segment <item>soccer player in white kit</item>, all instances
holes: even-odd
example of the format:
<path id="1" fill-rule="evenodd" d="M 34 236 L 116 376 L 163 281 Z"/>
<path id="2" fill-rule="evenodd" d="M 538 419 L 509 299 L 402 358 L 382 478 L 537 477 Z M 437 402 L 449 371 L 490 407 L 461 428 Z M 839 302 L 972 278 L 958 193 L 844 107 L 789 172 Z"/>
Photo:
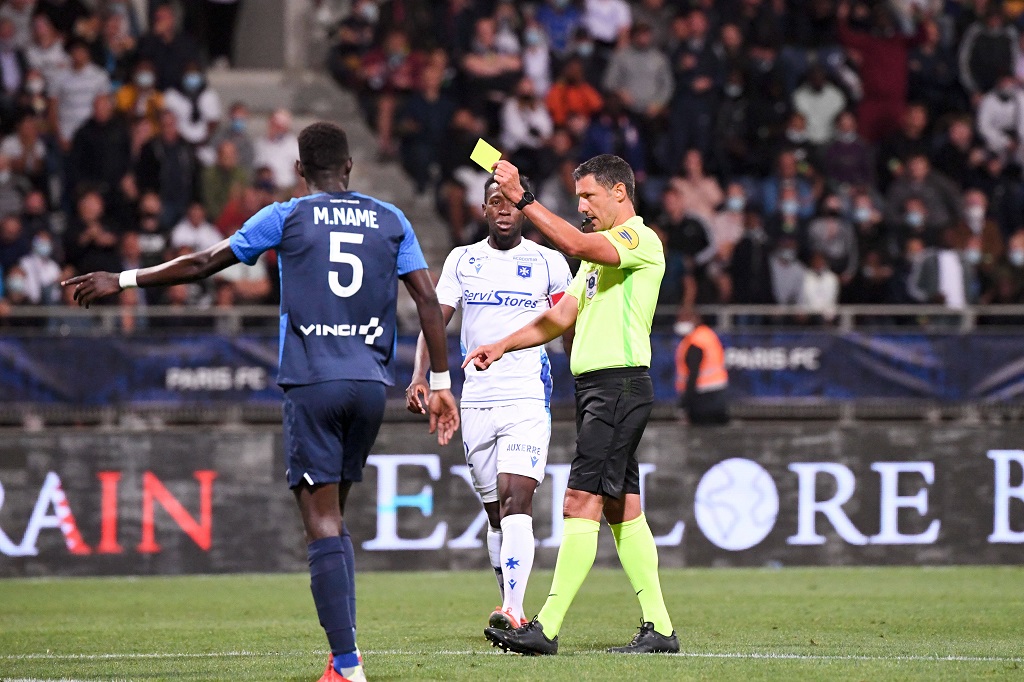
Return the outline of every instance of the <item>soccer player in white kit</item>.
<path id="1" fill-rule="evenodd" d="M 467 366 L 461 401 L 462 430 L 466 456 L 474 484 L 488 516 L 487 549 L 504 602 L 491 613 L 489 626 L 514 629 L 524 622 L 523 599 L 534 561 L 535 545 L 532 521 L 532 496 L 544 477 L 550 434 L 550 410 L 551 380 L 549 360 L 543 346 L 512 352 L 485 372 Z M 484 210 L 489 232 L 487 240 L 454 249 L 446 259 L 436 290 L 446 325 L 460 306 L 463 310 L 461 341 L 462 352 L 504 338 L 550 308 L 561 298 L 572 277 L 567 261 L 559 252 L 522 238 L 523 213 L 504 196 L 492 177 L 486 182 Z M 406 394 L 409 411 L 420 413 L 429 390 L 426 382 L 429 360 L 423 334 L 419 336 L 413 376 Z M 567 356 L 571 351 L 572 330 L 562 337 Z"/>

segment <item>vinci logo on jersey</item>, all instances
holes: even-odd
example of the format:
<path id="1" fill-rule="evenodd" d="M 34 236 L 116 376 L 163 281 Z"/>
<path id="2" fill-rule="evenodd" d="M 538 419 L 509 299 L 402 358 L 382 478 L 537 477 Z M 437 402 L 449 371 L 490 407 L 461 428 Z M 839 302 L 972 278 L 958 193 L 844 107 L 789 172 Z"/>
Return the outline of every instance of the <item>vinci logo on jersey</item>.
<path id="1" fill-rule="evenodd" d="M 537 309 L 539 302 L 530 292 L 507 291 L 477 292 L 466 290 L 464 294 L 465 305 L 483 305 L 502 306 L 529 309 Z"/>
<path id="2" fill-rule="evenodd" d="M 378 338 L 383 335 L 384 329 L 380 326 L 378 317 L 372 317 L 368 324 L 361 325 L 351 324 L 339 324 L 335 325 L 323 324 L 299 325 L 304 336 L 314 335 L 319 336 L 335 336 L 344 337 L 361 335 L 365 337 L 365 344 L 371 344 Z"/>

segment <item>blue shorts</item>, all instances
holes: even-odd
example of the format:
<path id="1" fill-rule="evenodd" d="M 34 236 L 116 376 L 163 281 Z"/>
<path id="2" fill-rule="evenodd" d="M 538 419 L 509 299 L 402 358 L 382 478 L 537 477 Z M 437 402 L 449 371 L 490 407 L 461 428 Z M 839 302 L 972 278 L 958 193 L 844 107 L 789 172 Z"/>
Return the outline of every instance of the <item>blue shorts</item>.
<path id="1" fill-rule="evenodd" d="M 292 386 L 285 389 L 283 420 L 284 445 L 289 487 L 294 488 L 304 484 L 309 485 L 361 481 L 364 466 L 382 423 L 386 401 L 384 384 L 376 381 L 335 380 L 308 385 Z"/>

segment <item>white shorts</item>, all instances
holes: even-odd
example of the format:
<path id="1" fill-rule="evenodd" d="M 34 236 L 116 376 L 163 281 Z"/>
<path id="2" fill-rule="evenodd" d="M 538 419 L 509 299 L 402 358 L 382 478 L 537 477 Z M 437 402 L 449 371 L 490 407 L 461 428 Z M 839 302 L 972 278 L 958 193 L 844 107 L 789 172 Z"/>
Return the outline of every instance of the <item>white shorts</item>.
<path id="1" fill-rule="evenodd" d="M 544 478 L 551 428 L 550 413 L 541 401 L 524 401 L 520 404 L 481 408 L 463 407 L 461 411 L 463 439 L 468 463 L 475 488 L 484 503 L 498 501 L 497 484 L 497 473 L 515 474 L 535 479 L 539 485 Z"/>

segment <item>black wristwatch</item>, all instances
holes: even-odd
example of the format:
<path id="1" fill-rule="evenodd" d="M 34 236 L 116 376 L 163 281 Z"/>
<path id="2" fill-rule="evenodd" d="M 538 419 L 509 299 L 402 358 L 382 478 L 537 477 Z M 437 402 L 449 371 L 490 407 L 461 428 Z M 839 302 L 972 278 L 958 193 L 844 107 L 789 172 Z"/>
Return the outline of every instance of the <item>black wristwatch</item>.
<path id="1" fill-rule="evenodd" d="M 515 209 L 522 211 L 526 206 L 535 202 L 535 197 L 530 191 L 525 191 L 523 195 L 519 201 L 515 205 Z"/>

